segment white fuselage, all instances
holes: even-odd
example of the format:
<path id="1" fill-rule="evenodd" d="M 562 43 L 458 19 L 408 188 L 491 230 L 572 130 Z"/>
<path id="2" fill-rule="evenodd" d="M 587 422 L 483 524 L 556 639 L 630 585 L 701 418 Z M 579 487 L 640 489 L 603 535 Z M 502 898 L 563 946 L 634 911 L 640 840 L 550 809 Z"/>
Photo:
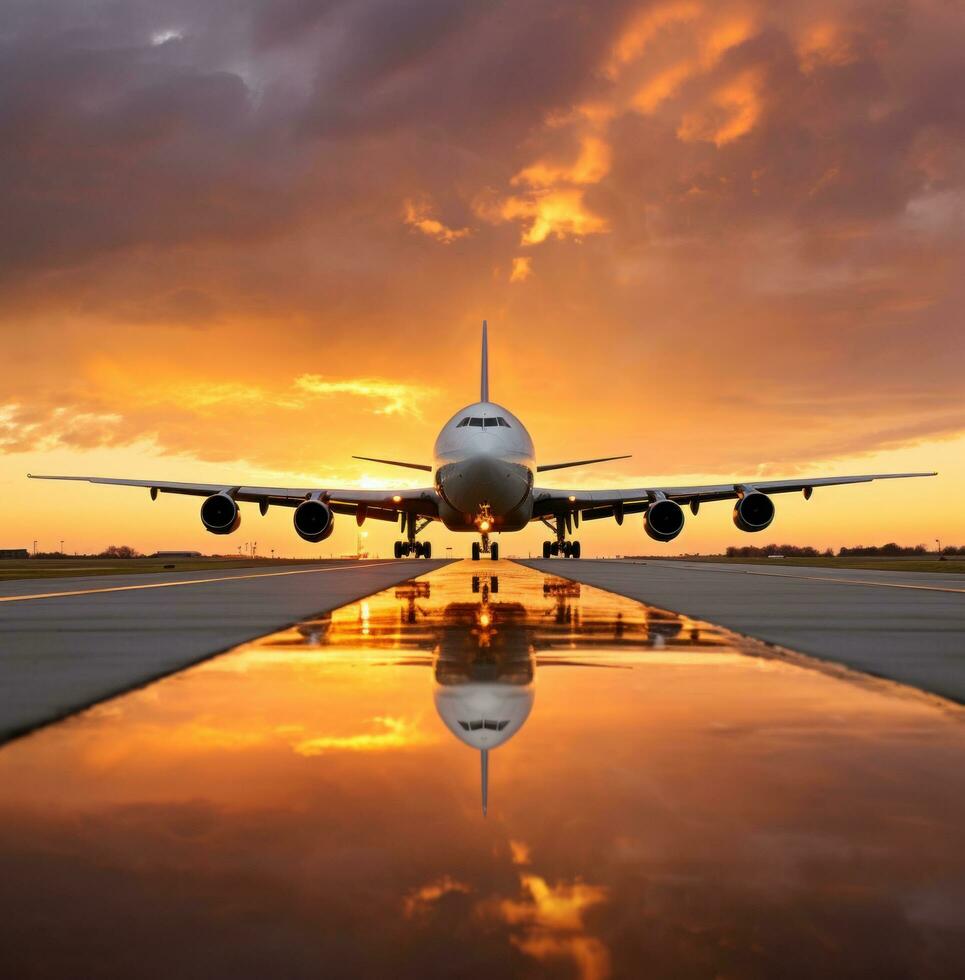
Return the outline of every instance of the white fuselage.
<path id="1" fill-rule="evenodd" d="M 520 530 L 531 520 L 533 504 L 532 492 L 535 469 L 533 441 L 520 420 L 500 405 L 489 401 L 474 403 L 457 412 L 441 430 L 434 447 L 434 471 L 440 517 L 447 528 L 454 531 L 479 531 L 482 522 L 489 521 L 489 531 Z"/>

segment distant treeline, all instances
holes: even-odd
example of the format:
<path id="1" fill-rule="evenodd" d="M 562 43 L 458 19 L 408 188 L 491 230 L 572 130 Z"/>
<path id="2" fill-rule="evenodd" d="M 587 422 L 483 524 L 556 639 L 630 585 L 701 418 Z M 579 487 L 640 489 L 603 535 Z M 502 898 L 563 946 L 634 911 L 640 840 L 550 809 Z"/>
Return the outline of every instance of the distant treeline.
<path id="1" fill-rule="evenodd" d="M 130 546 L 109 545 L 103 552 L 86 554 L 73 554 L 57 551 L 34 553 L 31 557 L 42 559 L 79 558 L 92 559 L 96 558 L 109 559 L 131 559 L 145 557 L 142 553 Z"/>
<path id="2" fill-rule="evenodd" d="M 912 546 L 901 546 L 893 541 L 882 545 L 842 547 L 835 553 L 833 549 L 827 548 L 821 551 L 811 546 L 797 546 L 789 544 L 768 544 L 760 547 L 754 546 L 728 547 L 725 553 L 727 557 L 765 557 L 769 555 L 781 555 L 785 557 L 849 557 L 876 557 L 921 556 L 932 554 L 923 544 Z M 965 555 L 965 546 L 944 546 L 941 553 L 945 555 Z"/>

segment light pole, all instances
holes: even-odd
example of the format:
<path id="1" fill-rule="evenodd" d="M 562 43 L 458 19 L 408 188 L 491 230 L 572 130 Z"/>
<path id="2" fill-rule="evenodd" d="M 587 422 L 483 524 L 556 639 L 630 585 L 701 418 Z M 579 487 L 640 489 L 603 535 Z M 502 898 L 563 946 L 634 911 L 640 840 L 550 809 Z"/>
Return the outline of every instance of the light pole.
<path id="1" fill-rule="evenodd" d="M 939 538 L 935 539 L 938 551 L 938 556 L 941 557 L 942 551 L 941 543 Z"/>
<path id="2" fill-rule="evenodd" d="M 64 539 L 60 539 L 60 552 L 62 556 L 64 552 Z"/>
<path id="3" fill-rule="evenodd" d="M 33 541 L 33 553 L 35 557 L 37 553 L 37 541 L 35 538 Z"/>

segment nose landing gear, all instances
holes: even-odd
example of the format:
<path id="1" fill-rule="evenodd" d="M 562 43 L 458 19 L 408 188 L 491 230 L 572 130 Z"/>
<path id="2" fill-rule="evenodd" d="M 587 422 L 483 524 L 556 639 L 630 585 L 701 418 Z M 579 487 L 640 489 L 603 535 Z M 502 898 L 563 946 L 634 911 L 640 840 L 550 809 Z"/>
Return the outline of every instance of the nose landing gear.
<path id="1" fill-rule="evenodd" d="M 498 560 L 499 554 L 499 547 L 497 543 L 490 544 L 489 537 L 489 531 L 494 527 L 494 519 L 488 502 L 483 502 L 481 506 L 475 522 L 481 536 L 481 542 L 472 544 L 471 551 L 472 561 L 479 561 L 481 554 L 488 554 L 492 560 Z"/>
<path id="2" fill-rule="evenodd" d="M 499 556 L 499 546 L 497 542 L 490 543 L 488 535 L 484 534 L 481 542 L 473 542 L 471 546 L 471 556 L 473 561 L 479 561 L 482 554 L 488 554 L 491 560 L 498 560 Z"/>

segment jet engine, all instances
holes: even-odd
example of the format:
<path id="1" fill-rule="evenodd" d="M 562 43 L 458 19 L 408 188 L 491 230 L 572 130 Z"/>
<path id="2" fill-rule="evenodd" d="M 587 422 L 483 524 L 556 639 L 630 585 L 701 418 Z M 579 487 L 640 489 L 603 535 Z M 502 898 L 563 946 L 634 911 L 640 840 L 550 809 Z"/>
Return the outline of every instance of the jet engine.
<path id="1" fill-rule="evenodd" d="M 203 525 L 210 533 L 222 535 L 232 533 L 240 526 L 241 516 L 237 502 L 228 493 L 218 493 L 206 498 L 201 507 L 200 514 Z"/>
<path id="2" fill-rule="evenodd" d="M 324 502 L 317 500 L 307 500 L 298 505 L 294 512 L 293 521 L 296 532 L 304 540 L 315 543 L 322 541 L 330 536 L 334 527 L 333 513 L 330 507 Z"/>
<path id="3" fill-rule="evenodd" d="M 767 495 L 758 491 L 753 491 L 745 494 L 736 502 L 733 513 L 733 521 L 737 528 L 746 532 L 757 532 L 766 529 L 772 522 L 775 512 L 775 506 Z"/>
<path id="4" fill-rule="evenodd" d="M 664 499 L 651 504 L 644 516 L 644 527 L 647 534 L 656 541 L 667 542 L 675 538 L 682 531 L 684 524 L 684 515 L 680 506 L 672 500 Z"/>

